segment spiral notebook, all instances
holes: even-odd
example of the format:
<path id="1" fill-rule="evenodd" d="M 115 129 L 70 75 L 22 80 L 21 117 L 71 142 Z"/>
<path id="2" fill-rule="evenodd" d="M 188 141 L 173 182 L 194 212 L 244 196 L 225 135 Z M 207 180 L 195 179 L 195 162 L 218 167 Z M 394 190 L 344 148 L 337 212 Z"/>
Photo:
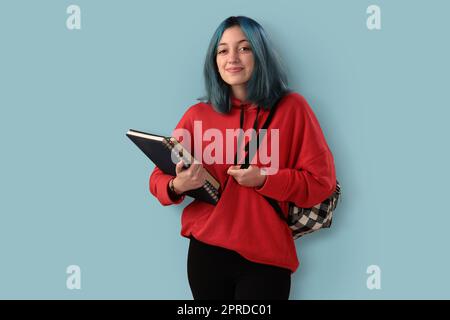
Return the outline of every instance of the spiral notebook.
<path id="1" fill-rule="evenodd" d="M 176 165 L 172 160 L 172 153 L 178 161 L 182 160 L 186 163 L 192 163 L 193 159 L 192 155 L 174 138 L 157 135 L 130 129 L 126 134 L 139 149 L 162 171 L 167 174 L 174 176 L 176 175 Z M 220 184 L 208 171 L 205 184 L 200 188 L 188 191 L 185 194 L 192 197 L 215 205 L 218 201 L 220 197 L 219 190 Z"/>

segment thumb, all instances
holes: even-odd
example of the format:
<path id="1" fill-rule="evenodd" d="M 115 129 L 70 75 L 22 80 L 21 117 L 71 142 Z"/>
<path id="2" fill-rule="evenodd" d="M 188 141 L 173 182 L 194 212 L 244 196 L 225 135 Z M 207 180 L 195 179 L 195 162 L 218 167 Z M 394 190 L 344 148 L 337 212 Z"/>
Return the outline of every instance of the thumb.
<path id="1" fill-rule="evenodd" d="M 232 166 L 230 166 L 227 171 L 228 174 L 232 175 L 236 173 L 235 171 L 240 170 L 240 166 L 236 165 Z"/>
<path id="2" fill-rule="evenodd" d="M 181 171 L 183 171 L 184 164 L 182 160 L 180 160 L 176 165 L 176 172 L 177 176 Z"/>

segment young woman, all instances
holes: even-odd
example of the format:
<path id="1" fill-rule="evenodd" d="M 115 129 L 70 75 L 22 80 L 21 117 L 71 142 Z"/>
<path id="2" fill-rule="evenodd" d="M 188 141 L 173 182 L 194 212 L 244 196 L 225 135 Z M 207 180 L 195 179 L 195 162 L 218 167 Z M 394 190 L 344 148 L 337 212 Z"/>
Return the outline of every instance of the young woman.
<path id="1" fill-rule="evenodd" d="M 277 157 L 277 171 L 266 175 L 261 169 L 271 165 L 258 160 L 244 170 L 228 160 L 231 145 L 223 145 L 223 152 L 216 156 L 225 160 L 214 163 L 195 163 L 183 171 L 183 163 L 177 163 L 176 177 L 165 174 L 156 167 L 150 176 L 150 191 L 164 205 L 178 204 L 184 199 L 184 192 L 201 187 L 205 180 L 205 169 L 221 183 L 221 198 L 216 206 L 196 199 L 183 210 L 181 235 L 190 239 L 187 266 L 188 279 L 194 299 L 289 299 L 291 275 L 299 266 L 295 245 L 289 228 L 263 196 L 276 199 L 287 217 L 288 203 L 292 202 L 301 207 L 311 207 L 329 197 L 336 187 L 334 160 L 315 115 L 303 96 L 288 89 L 286 78 L 276 54 L 264 30 L 256 21 L 244 16 L 228 17 L 221 23 L 213 35 L 207 52 L 204 70 L 206 97 L 186 111 L 176 128 L 186 130 L 197 139 L 210 128 L 216 133 L 221 133 L 225 142 L 227 130 L 261 128 L 275 102 L 279 101 L 266 135 L 269 154 Z M 212 142 L 204 139 L 194 141 L 204 150 Z M 235 153 L 238 148 L 234 140 L 231 149 Z"/>

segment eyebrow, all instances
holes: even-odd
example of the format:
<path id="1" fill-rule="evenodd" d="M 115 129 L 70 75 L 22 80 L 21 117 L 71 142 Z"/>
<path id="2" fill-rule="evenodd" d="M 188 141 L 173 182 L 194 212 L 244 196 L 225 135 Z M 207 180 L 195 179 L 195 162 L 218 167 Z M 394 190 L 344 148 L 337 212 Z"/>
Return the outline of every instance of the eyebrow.
<path id="1" fill-rule="evenodd" d="M 245 41 L 248 42 L 250 42 L 248 40 L 244 39 L 241 40 L 237 42 L 238 44 Z M 221 44 L 220 42 L 218 46 L 222 45 L 226 45 L 227 43 L 222 42 Z"/>

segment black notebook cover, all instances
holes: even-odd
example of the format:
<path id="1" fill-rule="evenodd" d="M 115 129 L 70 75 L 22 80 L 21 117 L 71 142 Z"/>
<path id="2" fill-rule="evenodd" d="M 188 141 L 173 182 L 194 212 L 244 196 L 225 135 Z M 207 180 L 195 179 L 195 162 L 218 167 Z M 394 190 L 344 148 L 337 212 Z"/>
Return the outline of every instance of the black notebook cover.
<path id="1" fill-rule="evenodd" d="M 176 165 L 172 160 L 172 153 L 175 152 L 175 148 L 170 148 L 170 140 L 177 142 L 174 138 L 166 137 L 130 129 L 126 135 L 160 170 L 169 175 L 176 176 Z M 220 183 L 208 173 L 205 185 L 197 189 L 188 191 L 185 194 L 192 197 L 209 203 L 215 205 L 220 197 L 219 191 Z M 186 150 L 184 150 L 185 155 L 188 154 Z M 177 147 L 180 148 L 181 144 Z"/>

